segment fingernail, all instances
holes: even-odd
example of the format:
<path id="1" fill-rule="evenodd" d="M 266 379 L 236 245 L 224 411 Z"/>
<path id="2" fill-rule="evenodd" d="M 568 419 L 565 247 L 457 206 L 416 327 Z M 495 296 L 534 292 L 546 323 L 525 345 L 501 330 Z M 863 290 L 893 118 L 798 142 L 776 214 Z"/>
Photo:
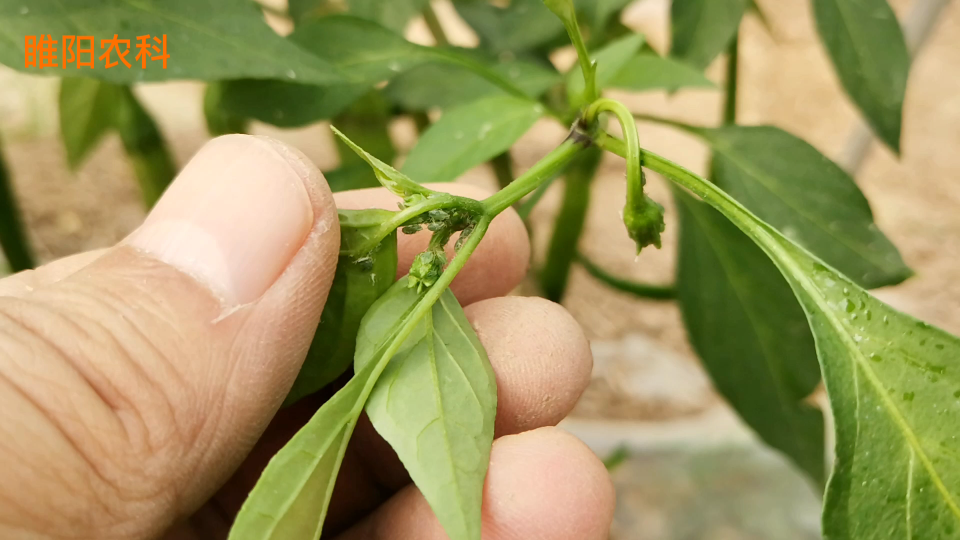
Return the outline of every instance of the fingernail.
<path id="1" fill-rule="evenodd" d="M 228 306 L 242 305 L 260 298 L 280 276 L 304 242 L 312 227 L 314 218 L 312 205 L 304 183 L 309 176 L 309 166 L 281 143 L 265 138 L 235 135 L 215 139 L 202 148 L 175 180 L 142 225 L 127 239 L 127 243 L 177 268 L 204 283 Z"/>

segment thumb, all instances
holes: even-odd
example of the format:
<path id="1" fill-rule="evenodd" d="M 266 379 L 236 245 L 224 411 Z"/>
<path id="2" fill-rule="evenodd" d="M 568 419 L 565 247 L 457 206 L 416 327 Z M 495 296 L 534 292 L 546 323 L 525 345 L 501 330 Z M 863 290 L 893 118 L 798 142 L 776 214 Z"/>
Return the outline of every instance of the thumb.
<path id="1" fill-rule="evenodd" d="M 0 299 L 0 463 L 0 538 L 40 535 L 101 538 L 153 536 L 202 503 L 239 464 L 268 423 L 294 381 L 319 320 L 334 273 L 339 247 L 339 228 L 333 199 L 318 170 L 297 152 L 265 137 L 229 136 L 210 141 L 184 169 L 142 226 L 120 244 L 65 278 Z"/>

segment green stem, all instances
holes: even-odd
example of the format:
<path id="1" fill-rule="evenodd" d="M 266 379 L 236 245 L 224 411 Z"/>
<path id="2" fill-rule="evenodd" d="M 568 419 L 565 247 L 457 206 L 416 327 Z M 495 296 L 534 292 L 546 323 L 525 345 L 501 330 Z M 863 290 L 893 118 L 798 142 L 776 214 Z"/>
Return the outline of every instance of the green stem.
<path id="1" fill-rule="evenodd" d="M 553 183 L 554 179 L 551 179 L 540 184 L 530 196 L 520 204 L 517 211 L 520 217 L 525 221 L 526 221 L 533 210 L 548 190 Z"/>
<path id="2" fill-rule="evenodd" d="M 435 11 L 429 1 L 428 1 L 425 6 L 422 13 L 427 26 L 437 45 L 442 47 L 450 45 L 450 42 Z"/>
<path id="3" fill-rule="evenodd" d="M 208 132 L 213 136 L 248 132 L 248 119 L 227 113 L 220 105 L 223 92 L 223 82 L 214 81 L 207 84 L 203 101 L 203 110 Z"/>
<path id="4" fill-rule="evenodd" d="M 556 219 L 553 233 L 548 250 L 547 258 L 540 276 L 540 282 L 545 298 L 558 303 L 563 299 L 567 286 L 571 267 L 576 258 L 580 239 L 589 207 L 591 185 L 603 155 L 602 150 L 593 147 L 580 154 L 570 166 L 565 179 L 565 191 L 561 209 Z"/>
<path id="5" fill-rule="evenodd" d="M 126 152 L 132 164 L 142 190 L 144 202 L 147 208 L 152 208 L 176 175 L 176 168 L 156 123 L 135 97 L 130 87 L 123 87 L 117 113 L 117 128 Z"/>
<path id="6" fill-rule="evenodd" d="M 644 166 L 682 187 L 687 189 L 699 197 L 705 202 L 725 215 L 752 238 L 758 237 L 753 230 L 744 229 L 742 224 L 762 222 L 759 218 L 718 187 L 681 166 L 646 149 L 641 149 L 641 159 Z M 599 132 L 594 139 L 595 144 L 605 150 L 623 157 L 627 156 L 626 146 L 623 141 L 604 132 Z"/>
<path id="7" fill-rule="evenodd" d="M 0 246 L 11 270 L 17 272 L 34 268 L 34 262 L 24 228 L 23 223 L 8 171 L 0 153 Z"/>
<path id="8" fill-rule="evenodd" d="M 513 166 L 511 152 L 508 150 L 493 158 L 490 162 L 495 174 L 496 178 L 501 189 L 506 187 L 513 182 L 514 176 Z"/>
<path id="9" fill-rule="evenodd" d="M 584 114 L 584 121 L 591 126 L 596 125 L 598 117 L 601 113 L 606 112 L 614 114 L 618 120 L 625 138 L 627 156 L 640 156 L 640 150 L 639 135 L 633 115 L 622 103 L 608 98 L 602 98 L 593 102 L 586 110 Z M 634 208 L 640 205 L 644 197 L 643 189 L 645 182 L 642 171 L 641 160 L 627 157 L 627 208 Z"/>
<path id="10" fill-rule="evenodd" d="M 640 283 L 636 282 L 612 275 L 597 265 L 582 254 L 578 254 L 577 260 L 590 275 L 599 281 L 616 290 L 630 294 L 637 297 L 653 300 L 674 300 L 677 296 L 677 292 L 675 286 L 658 286 Z"/>
<path id="11" fill-rule="evenodd" d="M 738 81 L 739 59 L 739 33 L 736 33 L 732 39 L 728 47 L 727 56 L 726 90 L 723 117 L 723 125 L 732 125 L 736 123 L 737 109 L 737 95 Z"/>
<path id="12" fill-rule="evenodd" d="M 379 226 L 376 232 L 370 235 L 365 242 L 348 251 L 341 252 L 341 255 L 357 257 L 365 255 L 374 249 L 388 236 L 394 231 L 421 215 L 434 210 L 455 208 L 464 210 L 476 216 L 488 215 L 488 209 L 481 202 L 471 199 L 452 195 L 436 191 L 420 203 L 393 214 L 392 218 Z"/>
<path id="13" fill-rule="evenodd" d="M 574 132 L 569 138 L 526 172 L 515 180 L 508 186 L 482 202 L 487 216 L 495 216 L 502 212 L 536 189 L 541 184 L 551 179 L 562 171 L 576 156 L 580 152 L 589 146 L 589 141 L 582 133 Z"/>
<path id="14" fill-rule="evenodd" d="M 596 80 L 596 62 L 592 60 L 583 38 L 572 2 L 562 2 L 563 5 L 558 5 L 551 8 L 562 20 L 569 37 L 575 48 L 585 83 L 583 103 L 594 103 L 599 97 L 599 92 Z"/>

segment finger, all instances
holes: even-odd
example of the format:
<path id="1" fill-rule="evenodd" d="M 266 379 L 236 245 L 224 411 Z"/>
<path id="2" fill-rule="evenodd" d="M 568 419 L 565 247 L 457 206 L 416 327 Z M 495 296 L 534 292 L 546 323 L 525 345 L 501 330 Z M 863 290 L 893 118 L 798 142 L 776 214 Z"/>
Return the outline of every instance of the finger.
<path id="1" fill-rule="evenodd" d="M 25 271 L 0 279 L 0 296 L 22 296 L 28 294 L 37 288 L 55 283 L 75 273 L 96 260 L 108 250 L 99 249 L 62 258 L 32 270 Z"/>
<path id="2" fill-rule="evenodd" d="M 143 225 L 127 239 L 72 275 L 17 298 L 0 298 L 0 426 L 1 485 L 24 486 L 16 502 L 0 505 L 0 523 L 21 524 L 26 531 L 38 516 L 50 535 L 101 536 L 96 531 L 120 531 L 131 537 L 153 536 L 203 502 L 242 460 L 274 414 L 298 372 L 319 319 L 334 272 L 339 246 L 339 230 L 332 195 L 316 168 L 294 150 L 265 138 L 230 136 L 214 140 L 202 149 L 173 183 Z"/>
<path id="3" fill-rule="evenodd" d="M 528 272 L 530 257 L 530 244 L 523 221 L 513 209 L 508 209 L 494 220 L 479 246 L 451 286 L 459 301 L 465 305 L 484 299 L 505 295 L 519 285 Z M 334 195 L 339 209 L 355 209 L 378 208 L 396 210 L 399 198 L 382 188 L 342 192 Z M 407 274 L 414 258 L 426 249 L 431 236 L 427 230 L 413 235 L 400 234 L 398 238 L 399 261 L 398 277 Z M 481 200 L 491 195 L 488 191 L 470 185 L 445 183 L 426 186 L 432 189 L 460 196 Z M 448 259 L 453 257 L 453 245 L 459 235 L 454 235 L 447 247 Z"/>
<path id="4" fill-rule="evenodd" d="M 576 438 L 556 428 L 544 428 L 503 438 L 495 442 L 491 454 L 489 471 L 485 482 L 482 516 L 483 536 L 485 540 L 526 540 L 531 539 L 572 540 L 600 540 L 608 538 L 615 502 L 613 487 L 604 467 L 594 454 Z M 439 540 L 448 538 L 425 500 L 415 486 L 410 485 L 338 539 L 343 540 Z"/>
<path id="5" fill-rule="evenodd" d="M 570 412 L 589 383 L 592 366 L 592 357 L 588 342 L 576 321 L 560 305 L 538 298 L 507 297 L 482 301 L 466 308 L 466 313 L 486 350 L 495 373 L 498 387 L 498 406 L 495 430 L 496 438 L 546 426 L 554 426 Z M 364 514 L 382 503 L 385 497 L 410 483 L 410 478 L 402 464 L 387 442 L 380 437 L 367 419 L 363 418 L 358 424 L 348 452 L 358 458 L 344 464 L 331 507 L 330 530 L 336 531 L 353 522 L 355 517 Z"/>

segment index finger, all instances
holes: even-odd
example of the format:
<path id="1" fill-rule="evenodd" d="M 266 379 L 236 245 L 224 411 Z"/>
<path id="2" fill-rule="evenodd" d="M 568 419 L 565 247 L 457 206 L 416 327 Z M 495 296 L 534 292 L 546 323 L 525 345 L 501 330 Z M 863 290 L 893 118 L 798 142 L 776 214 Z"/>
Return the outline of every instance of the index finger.
<path id="1" fill-rule="evenodd" d="M 528 270 L 530 258 L 530 243 L 523 221 L 513 209 L 508 209 L 495 219 L 477 249 L 450 287 L 462 305 L 466 305 L 482 300 L 506 295 L 521 283 Z M 400 198 L 382 188 L 374 188 L 337 193 L 333 196 L 339 209 L 360 209 L 377 208 L 396 210 Z M 415 257 L 426 249 L 431 235 L 427 230 L 413 235 L 400 233 L 398 239 L 399 264 L 398 277 L 407 274 Z M 492 194 L 488 191 L 474 186 L 462 184 L 433 184 L 426 186 L 431 189 L 474 199 L 481 200 Z M 448 260 L 453 257 L 453 245 L 459 235 L 454 235 L 447 247 Z"/>

